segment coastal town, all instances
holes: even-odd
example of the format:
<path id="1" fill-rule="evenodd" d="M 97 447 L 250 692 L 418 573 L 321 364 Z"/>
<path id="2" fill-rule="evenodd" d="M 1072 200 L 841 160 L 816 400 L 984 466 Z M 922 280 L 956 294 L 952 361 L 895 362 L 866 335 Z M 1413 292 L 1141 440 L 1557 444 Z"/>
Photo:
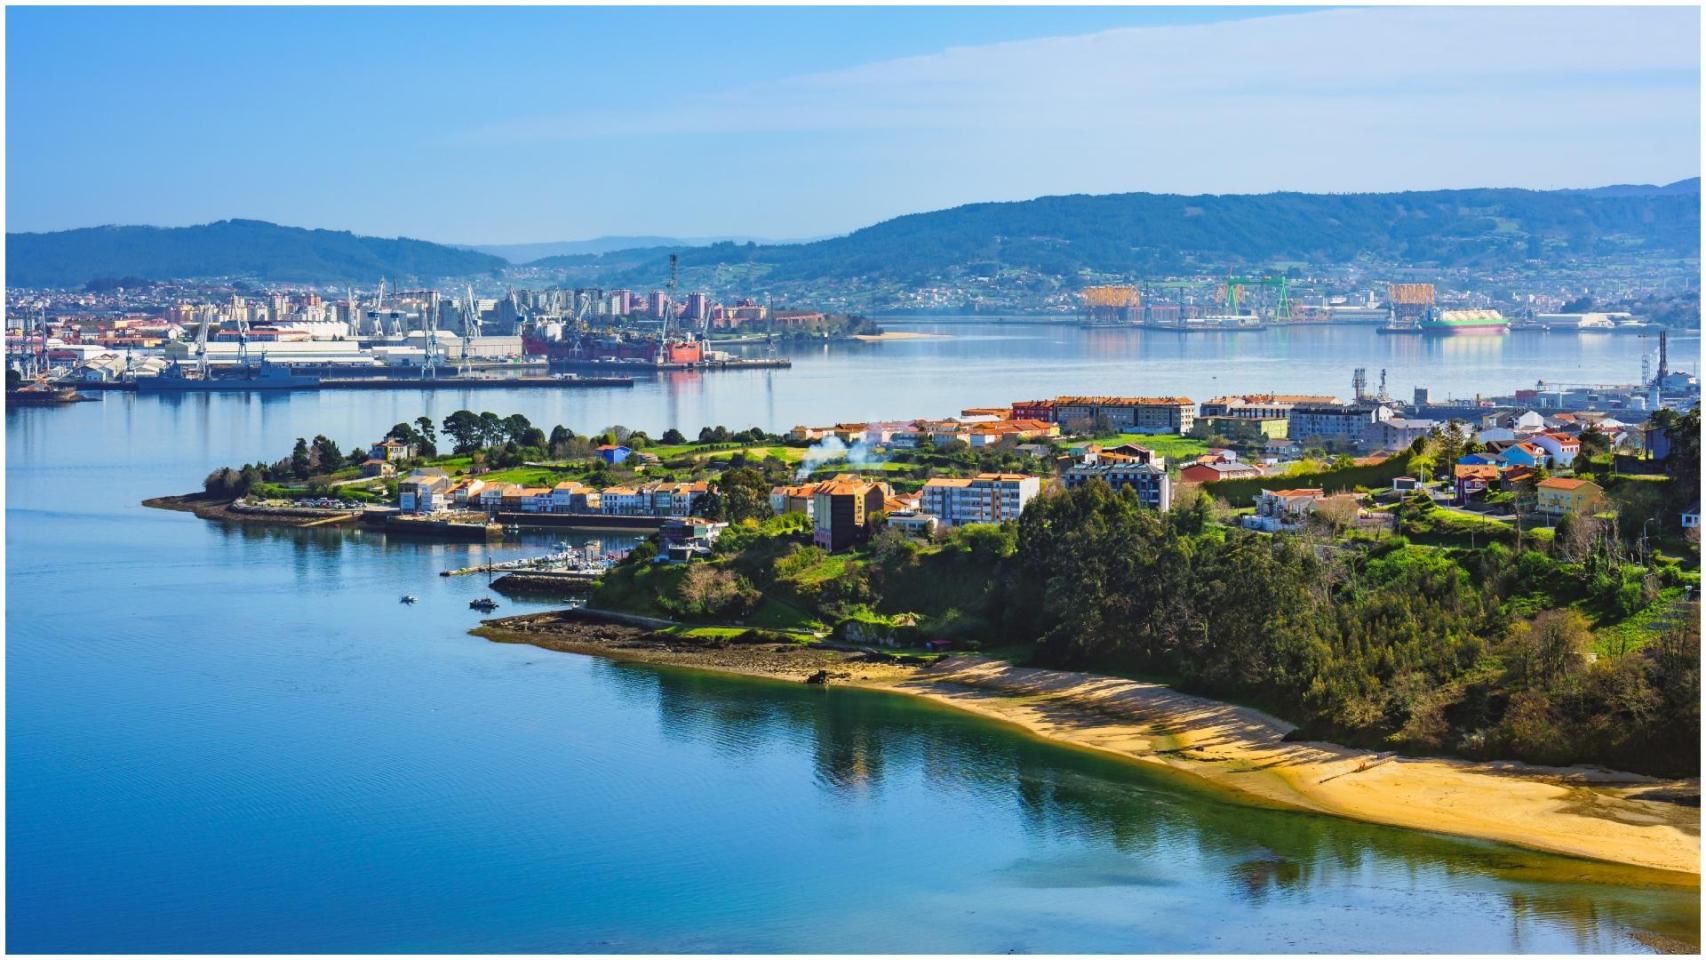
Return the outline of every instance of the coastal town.
<path id="1" fill-rule="evenodd" d="M 696 446 L 678 435 L 659 443 L 621 427 L 606 432 L 576 460 L 549 457 L 566 451 L 565 428 L 530 445 L 540 458 L 513 470 L 493 470 L 453 456 L 441 467 L 422 450 L 431 443 L 414 427 L 403 425 L 335 479 L 371 496 L 395 497 L 391 505 L 367 508 L 421 518 L 567 522 L 575 517 L 656 521 L 702 516 L 717 498 L 717 468 L 745 462 L 794 470 L 798 480 L 768 489 L 769 511 L 813 517 L 817 543 L 835 550 L 861 543 L 880 525 L 926 536 L 967 524 L 1013 521 L 1048 485 L 1072 489 L 1095 480 L 1133 491 L 1146 507 L 1166 512 L 1185 490 L 1199 489 L 1252 509 L 1243 522 L 1265 530 L 1294 525 L 1324 506 L 1355 502 L 1362 513 L 1373 493 L 1421 493 L 1485 519 L 1520 525 L 1524 508 L 1550 520 L 1590 506 L 1583 498 L 1605 492 L 1591 477 L 1604 472 L 1637 473 L 1664 461 L 1667 443 L 1651 412 L 1689 408 L 1699 401 L 1696 377 L 1660 368 L 1645 395 L 1545 394 L 1533 390 L 1476 406 L 1430 404 L 1422 391 L 1408 404 L 1368 390 L 1362 370 L 1352 379 L 1355 396 L 1255 394 L 1220 396 L 1198 403 L 1184 397 L 1059 397 L 965 410 L 955 417 L 794 427 L 780 436 L 753 429 L 738 441 L 717 439 L 709 429 Z M 1446 463 L 1410 462 L 1435 446 L 1457 453 Z M 589 464 L 625 480 L 600 487 L 588 482 Z M 952 457 L 1004 469 L 936 465 Z M 523 433 L 490 438 L 529 449 Z M 1671 519 L 1686 529 L 1698 523 L 1691 512 Z M 1285 484 L 1302 476 L 1315 485 Z"/>
<path id="2" fill-rule="evenodd" d="M 214 470 L 201 493 L 149 502 L 237 524 L 371 526 L 398 537 L 526 543 L 541 535 L 557 540 L 552 552 L 439 571 L 445 575 L 484 573 L 498 596 L 558 603 L 558 610 L 489 620 L 479 631 L 494 640 L 817 683 L 921 684 L 928 696 L 962 682 L 1002 689 L 1067 668 L 1164 674 L 1184 694 L 1239 698 L 1287 722 L 1250 749 L 1265 757 L 1290 730 L 1356 750 L 1366 765 L 1398 753 L 1610 767 L 1663 778 L 1689 775 L 1695 735 L 1682 705 L 1698 697 L 1697 673 L 1675 669 L 1699 654 L 1699 400 L 1694 376 L 1664 367 L 1640 393 L 1530 394 L 1465 407 L 1396 400 L 1353 370 L 1351 397 L 1250 393 L 1207 398 L 1061 395 L 966 409 L 951 417 L 682 432 L 535 426 L 523 415 L 458 410 L 438 423 L 422 416 L 346 453 L 325 436 L 301 439 L 284 459 Z M 1527 834 L 1524 842 L 1592 856 L 1674 866 L 1675 849 Z M 1384 822 L 1437 823 L 1427 801 Z M 1627 714 L 1629 695 L 1675 707 Z M 1509 825 L 1477 828 L 1469 835 L 1510 838 Z M 467 605 L 487 616 L 501 604 L 482 596 Z M 1168 759 L 1204 776 L 1200 760 Z"/>
<path id="3" fill-rule="evenodd" d="M 162 6 L 106 5 L 13 4 L 6 12 L 5 491 L 5 952 L 25 956 L 775 956 L 1701 955 L 1702 383 L 1701 5 L 866 5 Z"/>
<path id="4" fill-rule="evenodd" d="M 641 292 L 627 289 L 507 287 L 499 296 L 477 296 L 473 284 L 405 289 L 335 287 L 115 280 L 71 290 L 7 289 L 7 369 L 46 388 L 155 391 L 302 391 L 338 386 L 349 388 L 507 386 L 578 387 L 631 386 L 633 376 L 672 370 L 788 369 L 776 345 L 812 341 L 882 339 L 884 330 L 868 317 L 813 308 L 782 308 L 741 296 L 722 303 L 703 291 L 679 292 L 672 258 L 667 288 Z M 1678 303 L 1622 298 L 1642 315 L 1558 292 L 1534 293 L 1506 302 L 1468 291 L 1409 281 L 1350 287 L 1344 278 L 1290 279 L 1284 273 L 1145 283 L 1089 284 L 1071 294 L 1072 312 L 1038 315 L 1091 329 L 1223 334 L 1326 325 L 1360 326 L 1393 335 L 1524 334 L 1563 336 L 1639 335 L 1652 341 L 1667 333 Z"/>

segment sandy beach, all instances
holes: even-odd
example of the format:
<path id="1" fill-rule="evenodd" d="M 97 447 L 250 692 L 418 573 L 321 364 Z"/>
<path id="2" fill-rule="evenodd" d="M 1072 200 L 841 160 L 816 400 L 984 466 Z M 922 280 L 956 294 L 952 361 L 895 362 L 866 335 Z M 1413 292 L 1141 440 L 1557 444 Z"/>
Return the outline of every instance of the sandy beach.
<path id="1" fill-rule="evenodd" d="M 956 655 L 925 665 L 908 658 L 785 643 L 743 644 L 660 635 L 647 627 L 606 624 L 552 612 L 492 621 L 475 632 L 495 641 L 529 643 L 548 649 L 799 682 L 822 669 L 832 681 L 918 696 L 1020 727 L 1036 736 L 1180 771 L 1263 802 L 1381 824 L 1501 842 L 1520 847 L 1653 870 L 1651 881 L 1697 886 L 1700 874 L 1698 780 L 1671 781 L 1586 767 L 1550 768 L 1516 763 L 1414 758 L 1318 742 L 1286 742 L 1294 726 L 1257 710 L 1185 694 L 1160 684 L 1079 673 L 1019 667 L 986 658 Z M 1664 798 L 1694 796 L 1692 807 Z"/>

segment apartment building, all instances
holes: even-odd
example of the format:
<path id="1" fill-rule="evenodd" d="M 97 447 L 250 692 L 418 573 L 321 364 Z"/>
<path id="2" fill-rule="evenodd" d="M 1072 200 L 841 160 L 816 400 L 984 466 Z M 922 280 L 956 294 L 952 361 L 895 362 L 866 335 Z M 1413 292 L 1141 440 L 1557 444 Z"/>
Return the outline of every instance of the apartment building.
<path id="1" fill-rule="evenodd" d="M 884 485 L 855 478 L 837 479 L 818 484 L 813 493 L 811 513 L 814 527 L 814 544 L 830 551 L 844 550 L 869 540 L 871 519 L 881 510 L 885 497 Z"/>
<path id="2" fill-rule="evenodd" d="M 1162 511 L 1170 510 L 1172 493 L 1171 481 L 1165 468 L 1142 462 L 1129 461 L 1076 464 L 1065 472 L 1062 479 L 1068 489 L 1076 489 L 1098 478 L 1116 489 L 1123 487 L 1131 487 L 1146 507 Z"/>
<path id="3" fill-rule="evenodd" d="M 973 478 L 934 478 L 926 482 L 921 492 L 920 511 L 938 518 L 944 526 L 955 527 L 971 523 L 997 523 L 1018 518 L 1027 503 L 1040 492 L 1041 478 L 1019 474 L 1002 474 L 986 473 Z"/>
<path id="4" fill-rule="evenodd" d="M 1322 404 L 1293 406 L 1288 415 L 1288 438 L 1301 441 L 1315 440 L 1352 445 L 1359 441 L 1372 424 L 1392 419 L 1393 411 L 1384 405 Z"/>
<path id="5" fill-rule="evenodd" d="M 1128 432 L 1183 435 L 1191 431 L 1196 413 L 1195 403 L 1186 397 L 1059 397 L 1054 402 L 1054 421 L 1069 427 L 1105 422 L 1114 429 Z"/>
<path id="6" fill-rule="evenodd" d="M 1336 398 L 1328 395 L 1299 395 L 1253 394 L 1221 396 L 1204 402 L 1198 414 L 1203 417 L 1227 417 L 1240 419 L 1261 420 L 1287 419 L 1292 409 L 1297 406 L 1324 406 L 1336 404 Z"/>

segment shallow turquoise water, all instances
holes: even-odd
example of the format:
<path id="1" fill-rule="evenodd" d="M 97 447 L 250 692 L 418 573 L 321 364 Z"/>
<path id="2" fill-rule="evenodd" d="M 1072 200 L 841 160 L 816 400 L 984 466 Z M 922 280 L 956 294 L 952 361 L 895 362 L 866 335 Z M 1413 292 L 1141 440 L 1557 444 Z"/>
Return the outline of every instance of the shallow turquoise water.
<path id="1" fill-rule="evenodd" d="M 1232 804 L 1156 772 L 1038 742 L 976 718 L 906 698 L 627 666 L 472 638 L 467 598 L 486 592 L 481 578 L 438 578 L 437 570 L 471 564 L 484 548 L 391 542 L 367 533 L 241 530 L 136 505 L 142 497 L 194 488 L 212 465 L 281 454 L 294 436 L 326 430 L 342 442 L 384 431 L 409 396 L 352 399 L 304 398 L 129 399 L 7 414 L 7 948 L 13 952 L 580 951 L 1602 951 L 1646 949 L 1651 931 L 1697 943 L 1698 892 L 1626 886 L 1612 870 L 1492 846 Z M 754 401 L 735 390 L 711 398 L 660 391 L 689 429 Z M 592 401 L 520 395 L 487 403 L 552 423 L 554 406 Z M 649 426 L 658 409 L 640 393 L 630 423 Z"/>

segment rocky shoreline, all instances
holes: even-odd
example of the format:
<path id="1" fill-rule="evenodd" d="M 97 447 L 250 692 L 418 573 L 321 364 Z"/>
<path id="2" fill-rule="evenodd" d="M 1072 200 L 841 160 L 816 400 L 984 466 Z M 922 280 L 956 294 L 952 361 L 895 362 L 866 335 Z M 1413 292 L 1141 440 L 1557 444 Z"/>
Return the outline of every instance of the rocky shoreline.
<path id="1" fill-rule="evenodd" d="M 802 643 L 788 635 L 751 630 L 743 634 L 707 636 L 660 629 L 646 622 L 618 623 L 596 614 L 572 610 L 491 620 L 472 632 L 496 642 L 525 643 L 552 650 L 662 665 L 683 666 L 802 683 L 821 673 L 824 680 L 855 683 L 892 683 L 912 677 L 923 667 L 919 659 Z"/>
<path id="2" fill-rule="evenodd" d="M 357 518 L 346 511 L 245 507 L 231 500 L 213 498 L 203 493 L 157 497 L 143 500 L 141 505 L 151 508 L 191 513 L 202 519 L 277 526 L 301 527 L 325 525 L 331 522 L 352 522 Z"/>
<path id="3" fill-rule="evenodd" d="M 1163 685 L 1090 674 L 1028 668 L 980 657 L 899 657 L 878 651 L 811 644 L 763 631 L 697 633 L 666 629 L 658 622 L 615 623 L 596 612 L 577 610 L 491 620 L 473 632 L 494 641 L 531 644 L 552 650 L 797 682 L 820 679 L 918 696 L 1019 727 L 1039 737 L 1178 771 L 1257 801 L 1376 823 L 1493 841 L 1583 859 L 1582 871 L 1611 883 L 1699 885 L 1699 781 L 1668 781 L 1588 767 L 1548 768 L 1521 764 L 1404 756 L 1325 743 L 1288 741 L 1294 726 L 1260 711 L 1185 694 Z"/>

